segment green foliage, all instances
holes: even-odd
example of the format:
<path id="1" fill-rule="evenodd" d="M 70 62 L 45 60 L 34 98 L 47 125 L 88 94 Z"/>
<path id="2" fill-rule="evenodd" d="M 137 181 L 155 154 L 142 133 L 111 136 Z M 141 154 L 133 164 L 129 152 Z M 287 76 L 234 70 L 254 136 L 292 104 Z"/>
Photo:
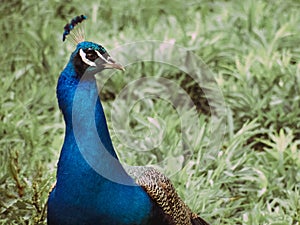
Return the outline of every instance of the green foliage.
<path id="1" fill-rule="evenodd" d="M 46 224 L 44 211 L 48 193 L 55 180 L 56 164 L 63 139 L 64 125 L 56 101 L 55 91 L 56 81 L 71 52 L 70 46 L 61 41 L 64 24 L 75 15 L 85 14 L 90 18 L 85 26 L 88 39 L 101 43 L 109 50 L 127 43 L 148 40 L 158 40 L 177 43 L 201 57 L 213 72 L 228 106 L 227 131 L 221 146 L 215 153 L 208 155 L 211 127 L 209 114 L 186 110 L 180 114 L 167 102 L 162 99 L 145 98 L 134 105 L 129 115 L 125 114 L 132 99 L 128 96 L 120 99 L 116 108 L 113 101 L 128 83 L 141 77 L 164 78 L 171 79 L 189 93 L 192 99 L 202 98 L 199 88 L 180 71 L 167 66 L 149 62 L 142 62 L 129 66 L 125 76 L 117 73 L 111 77 L 100 78 L 99 83 L 106 81 L 100 96 L 107 100 L 104 104 L 114 144 L 123 163 L 134 165 L 155 164 L 169 175 L 181 196 L 189 206 L 213 224 L 299 224 L 300 218 L 300 76 L 300 6 L 298 0 L 260 1 L 210 1 L 206 0 L 198 1 L 159 0 L 151 1 L 105 1 L 98 2 L 87 0 L 84 5 L 79 1 L 39 1 L 5 0 L 0 3 L 0 25 L 1 29 L 0 108 L 0 224 Z M 152 93 L 165 88 L 156 81 L 136 90 L 128 88 L 138 97 L 146 90 Z M 200 123 L 201 129 L 184 136 L 180 129 L 182 119 L 189 124 Z M 128 145 L 136 139 L 139 152 Z M 114 122 L 127 124 L 115 130 Z M 141 151 L 148 146 L 157 146 L 150 151 Z M 127 140 L 122 140 L 122 134 L 126 134 Z M 185 130 L 193 130 L 188 125 Z"/>

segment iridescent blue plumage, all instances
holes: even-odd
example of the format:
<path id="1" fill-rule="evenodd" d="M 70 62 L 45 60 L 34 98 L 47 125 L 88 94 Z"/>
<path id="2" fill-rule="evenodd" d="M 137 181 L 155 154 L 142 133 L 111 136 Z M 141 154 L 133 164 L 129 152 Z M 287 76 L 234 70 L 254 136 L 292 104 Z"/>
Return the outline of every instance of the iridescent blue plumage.
<path id="1" fill-rule="evenodd" d="M 98 95 L 96 83 L 95 79 L 89 79 L 80 83 L 74 67 L 74 58 L 80 48 L 95 48 L 96 44 L 85 42 L 80 44 L 72 55 L 68 64 L 60 76 L 57 87 L 57 94 L 59 106 L 63 113 L 66 125 L 66 131 L 64 143 L 58 165 L 57 178 L 57 183 L 49 198 L 48 224 L 73 224 L 71 225 L 80 224 L 145 224 L 147 218 L 151 213 L 151 206 L 150 199 L 141 187 L 135 185 L 131 177 L 128 176 L 120 164 L 115 168 L 109 168 L 111 173 L 117 173 L 119 177 L 134 186 L 127 186 L 112 182 L 98 174 L 84 159 L 78 147 L 77 142 L 80 141 L 89 143 L 90 151 L 109 151 L 116 158 L 107 127 L 103 110 Z M 83 97 L 76 102 L 81 110 L 80 114 L 74 116 L 72 121 L 73 100 L 75 92 Z M 75 138 L 73 128 L 76 124 L 81 127 L 81 135 L 77 141 Z M 96 119 L 97 129 L 98 133 L 87 135 L 90 131 L 90 125 Z M 99 134 L 104 147 L 102 149 L 94 139 Z M 98 158 L 99 165 L 106 167 L 106 158 Z M 91 109 L 94 112 L 95 118 L 86 117 L 90 112 Z"/>
<path id="2" fill-rule="evenodd" d="M 135 180 L 127 173 L 119 162 L 110 137 L 104 113 L 98 93 L 96 82 L 94 75 L 104 69 L 111 68 L 124 70 L 122 66 L 113 60 L 103 46 L 90 42 L 81 42 L 77 46 L 65 68 L 58 79 L 57 90 L 57 95 L 59 106 L 63 114 L 66 128 L 64 141 L 58 164 L 56 185 L 49 196 L 47 221 L 48 225 L 179 225 L 201 225 L 206 223 L 191 212 L 188 208 L 177 196 L 173 187 L 167 178 L 158 172 L 146 169 L 146 173 Z M 173 208 L 183 209 L 184 213 L 178 213 L 188 223 L 180 223 L 181 218 L 173 218 L 169 212 Z M 164 208 L 164 203 L 160 199 L 166 199 L 169 195 L 163 191 L 166 186 L 174 198 L 167 200 L 171 208 Z M 158 183 L 154 183 L 155 179 L 165 183 L 160 187 Z M 151 187 L 162 189 L 162 192 Z"/>

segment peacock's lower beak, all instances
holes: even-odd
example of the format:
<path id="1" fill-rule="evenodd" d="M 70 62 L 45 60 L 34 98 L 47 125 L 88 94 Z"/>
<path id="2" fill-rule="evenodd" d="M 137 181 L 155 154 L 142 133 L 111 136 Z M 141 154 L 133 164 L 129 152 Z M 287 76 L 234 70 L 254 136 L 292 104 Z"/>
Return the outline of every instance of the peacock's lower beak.
<path id="1" fill-rule="evenodd" d="M 110 57 L 107 59 L 107 62 L 103 64 L 105 69 L 116 69 L 120 70 L 125 71 L 125 69 L 122 65 L 118 63 Z"/>

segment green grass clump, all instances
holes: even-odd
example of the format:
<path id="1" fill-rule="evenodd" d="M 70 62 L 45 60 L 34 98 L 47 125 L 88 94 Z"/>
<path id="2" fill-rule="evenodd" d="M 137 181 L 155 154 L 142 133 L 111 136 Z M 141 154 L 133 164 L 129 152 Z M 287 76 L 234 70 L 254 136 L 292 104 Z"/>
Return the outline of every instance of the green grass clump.
<path id="1" fill-rule="evenodd" d="M 88 0 L 83 3 L 77 0 L 64 2 L 5 0 L 0 3 L 0 23 L 1 29 L 0 106 L 0 224 L 46 224 L 44 211 L 49 190 L 55 179 L 56 165 L 64 135 L 64 124 L 56 102 L 55 89 L 57 79 L 67 61 L 72 50 L 69 45 L 61 41 L 64 24 L 76 15 L 86 14 L 89 18 L 85 25 L 88 39 L 102 44 L 109 50 L 131 43 L 152 40 L 170 42 L 183 47 L 201 58 L 211 71 L 224 97 L 226 115 L 221 124 L 225 134 L 219 147 L 214 149 L 210 143 L 214 136 L 212 118 L 208 109 L 209 100 L 205 100 L 205 84 L 201 87 L 182 71 L 169 65 L 150 62 L 138 62 L 128 66 L 125 76 L 119 73 L 99 78 L 99 85 L 105 84 L 101 94 L 114 144 L 123 163 L 134 165 L 154 164 L 170 176 L 179 193 L 191 208 L 213 224 L 299 224 L 300 220 L 300 47 L 300 3 L 296 0 L 260 1 L 191 1 L 168 0 L 164 1 L 103 1 L 99 3 Z M 184 108 L 180 111 L 162 97 L 154 97 L 166 88 L 159 82 L 162 78 L 173 81 L 178 87 L 171 90 L 175 95 L 184 89 L 198 108 Z M 137 45 L 134 52 L 151 57 L 151 46 Z M 138 89 L 130 85 L 135 79 L 151 78 L 149 82 L 140 85 Z M 113 54 L 116 59 L 135 58 L 129 49 L 125 55 Z M 125 87 L 130 94 L 119 98 Z M 126 115 L 129 104 L 133 104 L 130 112 Z M 175 56 L 179 52 L 173 51 L 170 56 Z M 194 124 L 199 124 L 199 129 L 195 129 Z M 186 121 L 182 131 L 182 121 Z"/>

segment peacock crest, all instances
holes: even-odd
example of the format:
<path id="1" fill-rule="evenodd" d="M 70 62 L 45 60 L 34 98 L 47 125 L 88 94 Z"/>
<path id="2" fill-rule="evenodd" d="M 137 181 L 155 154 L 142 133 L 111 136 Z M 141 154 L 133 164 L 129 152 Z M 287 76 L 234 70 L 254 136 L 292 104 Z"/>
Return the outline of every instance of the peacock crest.
<path id="1" fill-rule="evenodd" d="M 83 27 L 84 26 L 78 26 L 80 23 L 87 19 L 87 16 L 83 15 L 79 16 L 77 16 L 71 20 L 71 22 L 66 24 L 64 28 L 63 39 L 63 41 L 65 41 L 67 36 L 69 35 L 71 39 L 70 39 L 73 44 L 76 45 L 84 41 L 85 39 L 85 33 Z"/>

